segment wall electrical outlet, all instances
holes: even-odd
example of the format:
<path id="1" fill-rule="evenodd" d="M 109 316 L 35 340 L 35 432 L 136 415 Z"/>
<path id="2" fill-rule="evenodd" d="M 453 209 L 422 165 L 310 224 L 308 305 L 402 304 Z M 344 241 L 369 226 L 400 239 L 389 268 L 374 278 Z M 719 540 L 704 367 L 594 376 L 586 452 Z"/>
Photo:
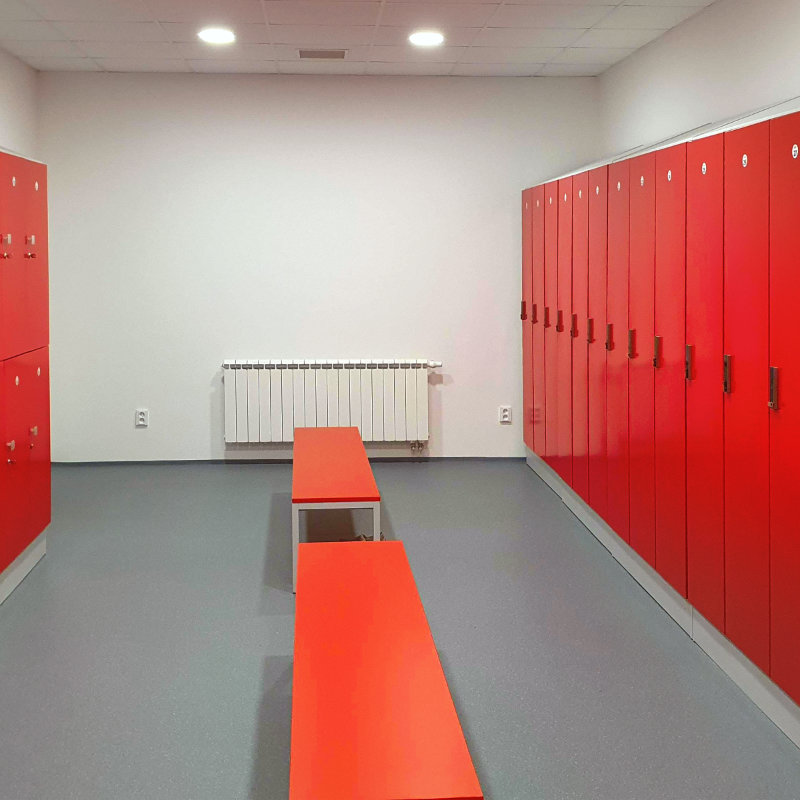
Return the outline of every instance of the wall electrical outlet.
<path id="1" fill-rule="evenodd" d="M 512 407 L 509 405 L 502 405 L 498 407 L 498 422 L 501 424 L 512 424 Z"/>
<path id="2" fill-rule="evenodd" d="M 147 428 L 149 425 L 149 409 L 136 409 L 135 414 L 135 427 L 140 428 Z"/>

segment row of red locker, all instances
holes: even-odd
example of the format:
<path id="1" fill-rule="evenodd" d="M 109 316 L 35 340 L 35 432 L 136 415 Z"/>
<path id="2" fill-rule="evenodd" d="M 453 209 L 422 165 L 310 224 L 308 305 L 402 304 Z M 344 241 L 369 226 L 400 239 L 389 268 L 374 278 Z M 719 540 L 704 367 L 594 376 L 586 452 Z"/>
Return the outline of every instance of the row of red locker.
<path id="1" fill-rule="evenodd" d="M 45 346 L 49 343 L 47 190 L 45 165 L 0 152 L 0 361 Z"/>
<path id="2" fill-rule="evenodd" d="M 651 565 L 794 699 L 800 701 L 800 526 L 795 505 L 800 445 L 800 365 L 795 349 L 800 292 L 800 152 L 800 115 L 793 115 L 653 152 L 523 192 L 523 335 L 526 444 L 546 461 Z"/>
<path id="3" fill-rule="evenodd" d="M 8 566 L 34 541 L 50 522 L 50 445 L 48 348 L 43 348 L 0 362 L 0 432 L 4 445 L 0 479 L 0 574 Z"/>

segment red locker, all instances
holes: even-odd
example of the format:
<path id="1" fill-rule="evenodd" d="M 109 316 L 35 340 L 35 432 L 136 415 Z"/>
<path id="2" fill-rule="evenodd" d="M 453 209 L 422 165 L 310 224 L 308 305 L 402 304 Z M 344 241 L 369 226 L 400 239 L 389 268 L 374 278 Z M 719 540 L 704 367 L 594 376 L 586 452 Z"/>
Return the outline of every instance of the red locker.
<path id="1" fill-rule="evenodd" d="M 556 334 L 558 367 L 557 372 L 558 385 L 557 394 L 558 410 L 557 415 L 557 453 L 555 467 L 565 482 L 572 486 L 572 343 L 570 333 L 570 324 L 572 309 L 572 177 L 558 181 L 558 248 L 557 259 L 558 269 Z"/>
<path id="2" fill-rule="evenodd" d="M 764 671 L 769 671 L 769 414 L 766 390 L 769 350 L 769 122 L 725 133 L 724 202 L 724 355 L 727 375 L 724 409 L 726 632 L 730 639 Z"/>
<path id="3" fill-rule="evenodd" d="M 589 244 L 588 249 L 588 304 L 586 330 L 586 340 L 588 344 L 588 460 L 589 502 L 592 508 L 605 519 L 608 515 L 608 469 L 606 443 L 606 353 L 604 346 L 604 335 L 606 323 L 608 214 L 608 167 L 603 167 L 589 172 L 588 185 L 589 196 L 588 213 Z"/>
<path id="4" fill-rule="evenodd" d="M 48 268 L 47 174 L 45 165 L 19 159 L 19 171 L 18 184 L 24 209 L 19 243 L 25 272 L 25 289 L 24 300 L 26 312 L 25 341 L 24 348 L 16 352 L 25 352 L 46 346 L 49 342 L 49 291 Z"/>
<path id="5" fill-rule="evenodd" d="M 725 631 L 724 569 L 723 396 L 721 390 L 723 379 L 723 135 L 718 135 L 689 143 L 687 147 L 686 358 L 686 504 L 687 528 L 688 599 L 718 630 Z"/>
<path id="6" fill-rule="evenodd" d="M 771 384 L 769 397 L 770 471 L 771 676 L 796 702 L 800 702 L 800 528 L 797 521 L 797 455 L 800 450 L 800 381 L 796 351 L 798 310 L 800 306 L 800 278 L 797 255 L 800 250 L 800 196 L 800 115 L 796 114 L 771 121 L 770 184 L 770 312 L 769 358 Z"/>
<path id="7" fill-rule="evenodd" d="M 588 312 L 589 187 L 588 172 L 573 177 L 573 230 L 572 253 L 572 316 L 570 322 L 570 331 L 572 340 L 572 485 L 575 490 L 588 504 L 589 500 L 588 443 L 588 346 L 586 338 L 586 321 Z"/>
<path id="8" fill-rule="evenodd" d="M 545 290 L 545 205 L 544 201 L 545 191 L 544 186 L 537 186 L 532 191 L 532 266 L 533 272 L 532 283 L 533 306 L 529 314 L 532 330 L 533 374 L 533 399 L 534 403 L 533 426 L 534 452 L 543 457 L 545 453 L 545 337 L 543 321 Z"/>
<path id="9" fill-rule="evenodd" d="M 682 144 L 656 152 L 655 339 L 654 343 L 655 389 L 655 517 L 656 569 L 683 597 L 687 594 L 686 507 L 685 317 L 686 305 L 686 145 Z"/>
<path id="10" fill-rule="evenodd" d="M 26 274 L 29 260 L 24 258 L 24 219 L 26 207 L 23 201 L 22 159 L 0 152 L 0 360 L 7 359 L 28 349 L 28 327 L 30 323 L 27 299 Z"/>
<path id="11" fill-rule="evenodd" d="M 606 519 L 619 536 L 630 542 L 628 389 L 629 385 L 629 363 L 626 346 L 628 326 L 630 219 L 630 161 L 611 164 L 608 169 L 608 251 L 607 274 L 607 322 L 604 337 L 607 354 L 607 405 L 608 507 Z"/>
<path id="12" fill-rule="evenodd" d="M 627 346 L 629 362 L 630 544 L 649 563 L 655 567 L 655 474 L 654 431 L 654 273 L 655 251 L 655 153 L 650 153 L 630 160 L 630 216 L 629 325 Z"/>
<path id="13" fill-rule="evenodd" d="M 558 272 L 558 185 L 556 181 L 545 185 L 545 228 L 544 251 L 545 275 L 545 303 L 543 324 L 544 328 L 545 352 L 545 459 L 550 466 L 555 467 L 558 453 L 558 350 L 557 344 Z"/>
<path id="14" fill-rule="evenodd" d="M 532 362 L 532 326 L 529 321 L 532 311 L 532 242 L 531 238 L 532 208 L 532 189 L 523 190 L 522 197 L 522 294 L 521 308 L 523 367 L 523 436 L 525 445 L 532 450 L 534 445 L 533 440 L 533 416 L 534 412 Z"/>
<path id="15" fill-rule="evenodd" d="M 20 372 L 24 407 L 24 433 L 23 448 L 27 449 L 29 457 L 28 472 L 28 508 L 23 543 L 26 548 L 51 522 L 50 412 L 49 383 L 49 348 L 42 348 L 14 359 Z"/>

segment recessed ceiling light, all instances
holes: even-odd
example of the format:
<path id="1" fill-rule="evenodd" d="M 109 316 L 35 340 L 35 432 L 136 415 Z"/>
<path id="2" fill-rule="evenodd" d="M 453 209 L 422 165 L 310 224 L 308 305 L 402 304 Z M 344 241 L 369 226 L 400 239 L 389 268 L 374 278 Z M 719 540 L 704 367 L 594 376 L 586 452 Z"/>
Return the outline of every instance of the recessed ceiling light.
<path id="1" fill-rule="evenodd" d="M 434 31 L 419 31 L 412 33 L 409 37 L 409 41 L 416 46 L 429 47 L 441 45 L 444 41 L 444 36 L 440 32 Z"/>
<path id="2" fill-rule="evenodd" d="M 228 44 L 235 41 L 235 34 L 231 30 L 224 28 L 206 28 L 198 32 L 198 37 L 205 42 L 213 44 Z"/>

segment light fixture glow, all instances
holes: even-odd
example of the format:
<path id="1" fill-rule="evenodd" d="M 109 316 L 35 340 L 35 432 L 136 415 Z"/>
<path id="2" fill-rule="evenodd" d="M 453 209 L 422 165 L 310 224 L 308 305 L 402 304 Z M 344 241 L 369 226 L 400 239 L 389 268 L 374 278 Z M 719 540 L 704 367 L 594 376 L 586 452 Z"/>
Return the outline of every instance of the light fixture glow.
<path id="1" fill-rule="evenodd" d="M 198 37 L 204 42 L 212 44 L 228 44 L 235 41 L 235 34 L 231 30 L 223 28 L 206 28 L 198 32 Z"/>
<path id="2" fill-rule="evenodd" d="M 444 36 L 440 32 L 434 31 L 418 31 L 413 33 L 409 37 L 409 41 L 416 46 L 427 47 L 431 47 L 441 45 L 444 41 Z"/>

